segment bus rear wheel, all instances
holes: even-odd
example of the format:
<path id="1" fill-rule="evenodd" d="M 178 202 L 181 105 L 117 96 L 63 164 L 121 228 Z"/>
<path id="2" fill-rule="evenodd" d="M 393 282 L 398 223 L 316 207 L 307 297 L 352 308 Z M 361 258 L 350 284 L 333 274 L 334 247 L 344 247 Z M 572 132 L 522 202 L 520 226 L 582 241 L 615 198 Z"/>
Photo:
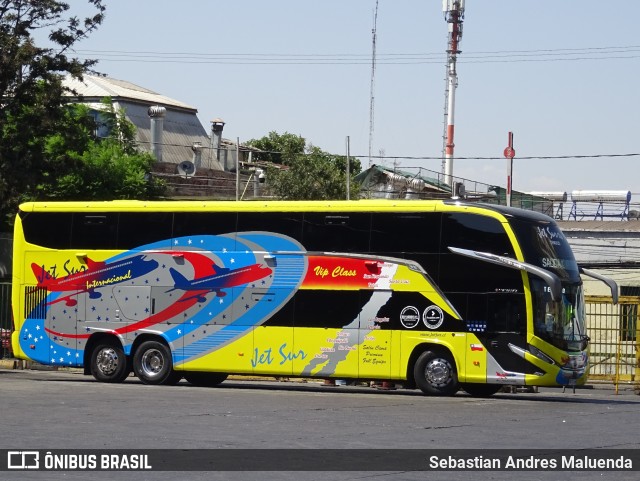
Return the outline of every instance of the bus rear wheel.
<path id="1" fill-rule="evenodd" d="M 90 363 L 91 372 L 95 379 L 101 382 L 112 383 L 119 383 L 124 381 L 128 376 L 130 370 L 128 366 L 127 358 L 122 347 L 115 342 L 104 342 L 97 345 L 92 351 Z"/>
<path id="2" fill-rule="evenodd" d="M 191 384 L 195 386 L 208 387 L 213 387 L 218 385 L 225 381 L 228 375 L 223 373 L 207 372 L 185 372 L 184 375 L 185 379 Z"/>
<path id="3" fill-rule="evenodd" d="M 172 356 L 169 347 L 164 343 L 156 341 L 144 341 L 138 348 L 135 353 L 133 360 L 133 366 L 134 372 L 142 383 L 150 385 L 173 385 L 178 383 L 182 377 L 182 373 L 173 370 Z"/>
<path id="4" fill-rule="evenodd" d="M 450 396 L 455 394 L 459 388 L 457 374 L 454 361 L 449 354 L 437 351 L 431 351 L 427 350 L 419 356 L 414 366 L 414 377 L 417 385 L 425 394 L 441 396 Z"/>

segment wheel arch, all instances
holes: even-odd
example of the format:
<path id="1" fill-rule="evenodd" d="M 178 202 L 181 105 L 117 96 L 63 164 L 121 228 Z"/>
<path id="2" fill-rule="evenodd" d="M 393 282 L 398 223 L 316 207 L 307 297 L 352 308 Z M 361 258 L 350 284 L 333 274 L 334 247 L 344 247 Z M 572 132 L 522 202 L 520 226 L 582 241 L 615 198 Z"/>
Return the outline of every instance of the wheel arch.
<path id="1" fill-rule="evenodd" d="M 136 336 L 136 337 L 131 346 L 130 352 L 130 356 L 133 358 L 138 347 L 143 343 L 147 341 L 155 341 L 160 342 L 164 344 L 169 348 L 172 355 L 174 351 L 172 343 L 167 340 L 162 334 L 158 333 L 143 333 Z"/>

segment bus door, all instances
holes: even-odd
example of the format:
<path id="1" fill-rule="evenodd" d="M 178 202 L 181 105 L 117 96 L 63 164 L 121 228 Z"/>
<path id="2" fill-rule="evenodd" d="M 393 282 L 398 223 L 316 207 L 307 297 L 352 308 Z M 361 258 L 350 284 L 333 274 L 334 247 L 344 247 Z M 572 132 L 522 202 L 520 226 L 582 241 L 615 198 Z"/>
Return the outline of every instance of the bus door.
<path id="1" fill-rule="evenodd" d="M 480 344 L 469 343 L 471 350 L 466 359 L 467 382 L 488 382 L 510 384 L 524 384 L 524 373 L 530 373 L 533 367 L 523 357 L 522 352 L 527 348 L 526 339 L 526 314 L 524 294 L 520 293 L 497 293 L 491 294 L 470 295 L 470 301 L 477 306 L 484 306 L 485 316 L 475 316 L 473 320 L 467 320 L 467 327 L 471 334 L 479 340 Z M 471 364 L 481 358 L 486 358 L 486 370 L 479 372 Z"/>

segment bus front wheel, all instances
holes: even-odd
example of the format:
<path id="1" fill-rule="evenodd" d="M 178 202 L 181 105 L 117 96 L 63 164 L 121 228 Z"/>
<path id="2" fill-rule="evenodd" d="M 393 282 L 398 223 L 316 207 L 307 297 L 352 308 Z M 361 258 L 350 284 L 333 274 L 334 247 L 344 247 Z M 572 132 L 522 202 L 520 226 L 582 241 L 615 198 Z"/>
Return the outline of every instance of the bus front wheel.
<path id="1" fill-rule="evenodd" d="M 95 379 L 101 382 L 112 383 L 119 383 L 124 381 L 128 376 L 130 370 L 128 366 L 127 358 L 121 346 L 114 342 L 103 342 L 95 347 L 92 352 L 90 364 L 91 372 Z"/>
<path id="2" fill-rule="evenodd" d="M 172 356 L 169 347 L 162 342 L 154 341 L 146 341 L 141 344 L 136 351 L 133 360 L 133 368 L 136 375 L 142 383 L 152 385 L 158 385 L 162 384 L 167 385 L 177 384 L 182 377 L 182 373 L 173 370 Z"/>
<path id="3" fill-rule="evenodd" d="M 443 396 L 449 396 L 454 394 L 458 391 L 459 387 L 455 364 L 451 356 L 445 353 L 433 351 L 424 351 L 418 358 L 414 367 L 414 377 L 417 385 L 425 394 Z"/>

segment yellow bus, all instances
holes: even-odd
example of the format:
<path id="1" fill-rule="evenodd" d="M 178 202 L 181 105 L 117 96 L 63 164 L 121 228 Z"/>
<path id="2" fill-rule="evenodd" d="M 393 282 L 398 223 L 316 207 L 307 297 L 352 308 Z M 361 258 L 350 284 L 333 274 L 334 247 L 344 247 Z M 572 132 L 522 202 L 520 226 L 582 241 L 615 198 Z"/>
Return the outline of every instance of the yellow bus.
<path id="1" fill-rule="evenodd" d="M 15 223 L 12 304 L 14 324 L 12 347 L 16 357 L 56 366 L 82 367 L 101 382 L 123 382 L 132 371 L 145 384 L 175 384 L 183 378 L 195 385 L 214 386 L 224 381 L 229 374 L 390 381 L 434 395 L 452 395 L 461 388 L 472 395 L 489 396 L 505 385 L 556 386 L 584 384 L 588 367 L 588 345 L 580 271 L 565 237 L 551 218 L 538 213 L 496 206 L 449 201 L 360 200 L 303 202 L 269 201 L 240 202 L 184 201 L 41 202 L 21 204 Z"/>

